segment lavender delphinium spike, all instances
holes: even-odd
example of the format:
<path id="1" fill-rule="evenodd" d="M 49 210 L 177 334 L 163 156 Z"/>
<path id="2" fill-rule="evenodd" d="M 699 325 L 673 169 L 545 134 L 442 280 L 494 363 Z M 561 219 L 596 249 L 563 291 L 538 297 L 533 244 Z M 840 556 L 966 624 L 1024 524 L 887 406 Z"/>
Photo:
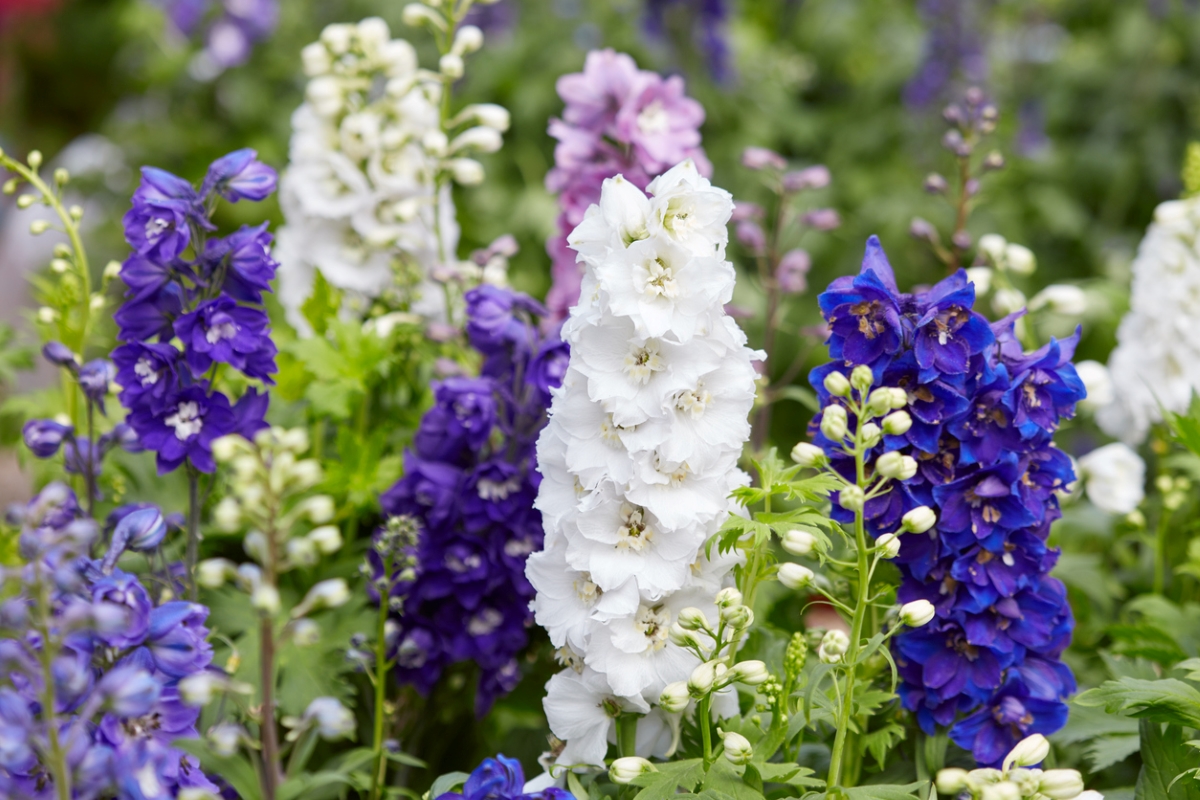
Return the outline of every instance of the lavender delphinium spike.
<path id="1" fill-rule="evenodd" d="M 567 235 L 581 223 L 588 208 L 599 201 L 603 181 L 619 174 L 642 190 L 653 178 L 690 157 L 701 174 L 709 177 L 712 167 L 703 153 L 699 128 L 705 117 L 701 104 L 686 95 L 682 77 L 665 78 L 653 72 L 638 69 L 631 56 L 608 49 L 588 53 L 583 72 L 564 75 L 557 80 L 557 92 L 566 104 L 561 119 L 551 119 L 548 133 L 557 140 L 554 168 L 546 176 L 546 188 L 559 196 L 558 234 L 547 240 L 547 251 L 552 260 L 552 285 L 547 295 L 550 322 L 560 322 L 578 300 L 583 273 L 567 243 Z"/>
<path id="2" fill-rule="evenodd" d="M 468 339 L 484 357 L 480 378 L 454 377 L 435 385 L 435 403 L 422 420 L 406 458 L 406 475 L 381 498 L 385 513 L 416 525 L 415 568 L 409 580 L 399 582 L 392 591 L 393 605 L 402 610 L 392 646 L 398 679 L 428 693 L 451 662 L 474 661 L 481 669 L 476 704 L 477 713 L 484 714 L 496 698 L 512 690 L 520 677 L 516 656 L 526 646 L 532 615 L 528 607 L 534 593 L 524 574 L 526 556 L 542 546 L 541 518 L 532 506 L 541 475 L 536 471 L 535 442 L 545 420 L 551 390 L 560 385 L 569 354 L 556 332 L 542 336 L 536 324 L 546 310 L 525 295 L 485 285 L 467 292 Z"/>
<path id="3" fill-rule="evenodd" d="M 859 276 L 837 278 L 818 299 L 831 332 L 828 344 L 835 361 L 814 370 L 810 377 L 824 408 L 840 402 L 824 385 L 830 373 L 848 374 L 857 364 L 871 367 L 877 386 L 902 388 L 908 396 L 907 412 L 883 423 L 884 441 L 877 448 L 912 456 L 920 464 L 916 475 L 865 504 L 868 529 L 875 535 L 907 530 L 895 561 L 902 575 L 898 601 L 928 600 L 936 609 L 936 618 L 927 626 L 899 633 L 896 651 L 902 702 L 928 734 L 938 726 L 950 726 L 950 737 L 985 766 L 996 766 L 1022 737 L 1059 730 L 1067 720 L 1065 698 L 1075 690 L 1074 677 L 1060 658 L 1070 640 L 1073 620 L 1063 584 L 1049 575 L 1059 553 L 1046 545 L 1051 523 L 1061 516 L 1056 493 L 1075 479 L 1069 459 L 1051 441 L 1061 419 L 1070 418 L 1085 390 L 1070 362 L 1079 334 L 1024 354 L 1012 330 L 1017 314 L 991 325 L 973 309 L 975 289 L 961 269 L 923 293 L 901 294 L 878 239 L 871 237 Z M 922 505 L 936 510 L 937 522 L 932 528 L 913 527 L 904 515 Z M 818 416 L 815 440 L 836 464 L 841 452 L 820 433 Z M 835 501 L 834 517 L 849 518 Z"/>

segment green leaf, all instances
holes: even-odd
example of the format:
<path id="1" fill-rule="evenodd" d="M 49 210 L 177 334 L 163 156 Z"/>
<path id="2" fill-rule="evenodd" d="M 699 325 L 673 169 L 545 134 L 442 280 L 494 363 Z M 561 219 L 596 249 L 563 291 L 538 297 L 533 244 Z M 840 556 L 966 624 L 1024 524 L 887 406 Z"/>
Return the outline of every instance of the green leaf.
<path id="1" fill-rule="evenodd" d="M 918 781 L 904 785 L 868 785 L 845 789 L 845 793 L 853 800 L 907 800 L 914 796 L 919 796 L 918 792 L 929 783 L 924 781 Z"/>
<path id="2" fill-rule="evenodd" d="M 1140 738 L 1137 733 L 1111 736 L 1100 736 L 1087 743 L 1085 747 L 1085 757 L 1088 761 L 1092 772 L 1097 772 L 1124 760 L 1140 749 Z"/>
<path id="3" fill-rule="evenodd" d="M 1173 679 L 1152 681 L 1130 678 L 1123 678 L 1117 681 L 1109 681 L 1080 695 L 1075 702 L 1083 706 L 1103 706 L 1110 714 L 1121 713 L 1138 718 L 1193 727 L 1200 727 L 1200 691 L 1181 681 Z"/>
<path id="4" fill-rule="evenodd" d="M 330 320 L 335 317 L 341 308 L 342 302 L 342 292 L 331 285 L 318 268 L 315 274 L 312 294 L 301 305 L 302 314 L 312 327 L 317 336 L 324 336 L 328 327 Z"/>
<path id="5" fill-rule="evenodd" d="M 823 780 L 807 777 L 815 773 L 812 769 L 793 763 L 763 763 L 755 762 L 754 765 L 764 782 L 783 783 L 800 787 L 809 787 L 818 788 L 824 785 Z"/>
<path id="6" fill-rule="evenodd" d="M 461 787 L 470 776 L 469 773 L 455 771 L 438 777 L 433 783 L 429 791 L 430 798 L 436 798 L 445 793 L 452 792 Z"/>
<path id="7" fill-rule="evenodd" d="M 861 738 L 863 748 L 871 754 L 881 769 L 886 768 L 886 759 L 888 752 L 894 748 L 896 744 L 906 738 L 906 730 L 896 722 L 889 722 L 882 728 L 868 733 Z"/>
<path id="8" fill-rule="evenodd" d="M 726 758 L 718 758 L 709 768 L 701 787 L 703 794 L 713 793 L 726 795 L 736 800 L 762 800 L 763 796 L 761 792 L 755 790 L 746 783 L 733 765 Z"/>
<path id="9" fill-rule="evenodd" d="M 328 786 L 336 784 L 353 784 L 354 782 L 350 776 L 342 772 L 326 771 L 311 773 L 302 773 L 285 781 L 279 788 L 277 792 L 277 800 L 292 800 L 309 797 L 311 792 L 323 786 Z"/>
<path id="10" fill-rule="evenodd" d="M 1200 800 L 1200 789 L 1195 782 L 1185 780 L 1172 784 L 1175 778 L 1195 765 L 1194 755 L 1184 742 L 1182 730 L 1178 726 L 1168 725 L 1165 729 L 1158 723 L 1144 718 L 1140 725 L 1141 753 L 1143 764 L 1137 780 L 1135 796 L 1137 800 Z"/>
<path id="11" fill-rule="evenodd" d="M 690 793 L 704 777 L 704 760 L 697 758 L 658 764 L 655 771 L 642 774 L 632 780 L 632 784 L 641 787 L 641 791 L 635 796 L 636 800 L 666 800 L 675 798 L 677 790 L 681 788 Z"/>
<path id="12" fill-rule="evenodd" d="M 1191 404 L 1186 414 L 1179 414 L 1168 412 L 1164 414 L 1164 419 L 1172 434 L 1173 439 L 1193 453 L 1200 456 L 1200 394 L 1193 393 Z M 1196 147 L 1196 143 L 1192 143 L 1189 147 L 1189 157 L 1192 152 L 1192 148 Z"/>
<path id="13" fill-rule="evenodd" d="M 820 410 L 819 402 L 814 392 L 799 386 L 787 386 L 775 391 L 776 398 L 779 400 L 791 400 L 805 407 L 815 414 Z"/>
<path id="14" fill-rule="evenodd" d="M 1096 737 L 1114 735 L 1136 735 L 1138 730 L 1138 721 L 1123 715 L 1106 713 L 1102 707 L 1078 704 L 1077 698 L 1070 701 L 1070 711 L 1067 723 L 1064 728 L 1051 736 L 1051 740 L 1060 745 L 1068 745 L 1083 742 L 1087 742 Z"/>
<path id="15" fill-rule="evenodd" d="M 211 751 L 202 739 L 180 739 L 173 742 L 174 746 L 194 756 L 199 760 L 204 771 L 219 774 L 235 789 L 243 800 L 261 800 L 261 789 L 258 776 L 254 768 L 245 758 L 240 755 L 226 757 L 217 755 Z"/>

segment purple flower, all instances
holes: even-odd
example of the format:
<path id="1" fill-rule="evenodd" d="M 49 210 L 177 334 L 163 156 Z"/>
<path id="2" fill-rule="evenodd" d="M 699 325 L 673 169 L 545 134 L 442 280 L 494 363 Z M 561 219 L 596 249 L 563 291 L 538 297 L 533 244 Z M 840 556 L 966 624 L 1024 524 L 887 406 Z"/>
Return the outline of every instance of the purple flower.
<path id="1" fill-rule="evenodd" d="M 237 430 L 244 419 L 243 415 L 235 415 L 226 396 L 218 392 L 208 393 L 203 386 L 195 385 L 181 390 L 169 397 L 160 409 L 154 410 L 148 406 L 134 408 L 127 418 L 145 448 L 156 452 L 158 472 L 164 474 L 177 468 L 186 460 L 202 472 L 210 473 L 216 470 L 210 448 L 214 440 Z"/>
<path id="2" fill-rule="evenodd" d="M 113 711 L 119 717 L 137 717 L 146 714 L 158 699 L 162 688 L 149 672 L 132 666 L 115 668 L 104 677 L 97 688 Z"/>
<path id="3" fill-rule="evenodd" d="M 45 344 L 42 349 L 42 353 L 44 358 L 51 363 L 61 367 L 66 367 L 73 370 L 78 367 L 77 357 L 72 350 L 60 342 L 54 341 L 50 341 Z"/>
<path id="4" fill-rule="evenodd" d="M 779 289 L 786 294 L 801 294 L 807 290 L 807 281 L 806 277 L 811 267 L 811 258 L 807 251 L 800 249 L 793 249 L 784 254 L 777 266 L 775 277 Z"/>
<path id="5" fill-rule="evenodd" d="M 74 433 L 73 425 L 59 423 L 51 419 L 31 420 L 25 423 L 22 430 L 23 439 L 26 445 L 37 458 L 49 458 L 57 454 L 64 441 Z"/>
<path id="6" fill-rule="evenodd" d="M 981 766 L 998 766 L 1019 740 L 1036 733 L 1049 734 L 1061 728 L 1067 722 L 1068 706 L 1060 700 L 1048 700 L 1031 697 L 1027 688 L 1019 679 L 1012 681 L 985 706 L 957 724 L 951 731 L 951 737 L 956 744 L 972 751 Z"/>
<path id="7" fill-rule="evenodd" d="M 119 328 L 119 337 L 126 342 L 144 341 L 157 337 L 168 341 L 173 335 L 173 319 L 183 311 L 185 301 L 184 293 L 177 283 L 168 283 L 158 288 L 140 291 L 130 297 L 113 316 Z"/>
<path id="8" fill-rule="evenodd" d="M 261 309 L 237 305 L 229 296 L 224 295 L 200 303 L 195 310 L 180 317 L 174 324 L 176 334 L 184 344 L 185 357 L 194 375 L 203 375 L 215 361 L 230 364 L 250 377 L 270 381 L 270 375 L 276 371 L 274 357 L 277 351 L 269 335 L 269 319 Z"/>
<path id="9" fill-rule="evenodd" d="M 207 641 L 207 629 L 203 626 L 209 612 L 206 607 L 193 603 L 173 601 L 154 609 L 150 617 L 147 639 L 147 645 L 156 669 L 173 678 L 180 678 L 208 668 L 212 660 L 212 647 Z"/>
<path id="10" fill-rule="evenodd" d="M 168 525 L 160 509 L 154 506 L 122 507 L 114 510 L 110 516 L 110 521 L 116 517 L 110 552 L 119 552 L 126 547 L 140 551 L 149 551 L 155 549 L 165 537 Z"/>
<path id="11" fill-rule="evenodd" d="M 200 194 L 202 198 L 214 192 L 232 203 L 244 199 L 256 202 L 264 200 L 276 190 L 277 174 L 273 168 L 257 160 L 256 150 L 245 148 L 225 155 L 212 163 L 201 187 Z M 273 0 L 239 4 L 257 8 L 274 7 Z"/>
<path id="12" fill-rule="evenodd" d="M 269 249 L 274 237 L 267 231 L 267 222 L 255 227 L 245 226 L 227 237 L 207 240 L 204 256 L 207 273 L 211 275 L 224 274 L 223 290 L 236 300 L 253 303 L 261 303 L 264 291 L 268 293 L 278 265 L 270 256 Z"/>
<path id="13" fill-rule="evenodd" d="M 653 73 L 642 72 L 639 86 L 625 100 L 617 114 L 615 122 L 618 141 L 632 143 L 638 157 L 652 175 L 662 172 L 687 158 L 700 144 L 699 128 L 705 117 L 704 109 L 698 102 L 686 96 L 684 82 L 680 76 L 674 76 L 664 79 Z"/>
<path id="14" fill-rule="evenodd" d="M 570 794 L 562 789 L 551 787 L 536 793 L 524 794 L 525 777 L 520 762 L 500 754 L 495 758 L 487 758 L 472 772 L 464 784 L 461 793 L 443 793 L 434 800 L 569 800 Z"/>
<path id="15" fill-rule="evenodd" d="M 421 458 L 457 462 L 464 448 L 477 451 L 487 443 L 496 420 L 495 385 L 488 379 L 450 378 L 434 385 L 435 405 L 423 418 L 414 437 L 414 446 Z"/>
<path id="16" fill-rule="evenodd" d="M 569 363 L 569 345 L 555 333 L 544 340 L 529 365 L 526 381 L 541 393 L 544 403 L 548 405 L 551 397 L 550 390 L 561 386 Z"/>
<path id="17" fill-rule="evenodd" d="M 1071 361 L 1081 332 L 1077 330 L 1075 334 L 1061 342 L 1052 338 L 1048 344 L 1025 357 L 1009 361 L 1007 365 L 1012 375 L 1012 385 L 1004 396 L 1004 405 L 1013 414 L 1013 422 L 1024 438 L 1032 438 L 1041 433 L 1052 433 L 1057 427 L 1059 418 L 1072 418 L 1075 404 L 1086 396 L 1086 391 Z"/>
<path id="18" fill-rule="evenodd" d="M 137 254 L 160 263 L 168 262 L 182 254 L 191 243 L 191 226 L 209 227 L 199 204 L 199 198 L 191 184 L 178 177 L 157 168 L 143 167 L 141 184 L 132 197 L 133 206 L 123 219 L 127 241 Z"/>
<path id="19" fill-rule="evenodd" d="M 837 278 L 817 300 L 831 330 L 829 345 L 831 356 L 858 364 L 871 364 L 882 356 L 897 354 L 904 340 L 904 331 L 900 319 L 900 299 L 893 273 L 877 237 L 872 236 L 868 241 L 862 270 L 856 278 Z"/>
<path id="20" fill-rule="evenodd" d="M 149 596 L 136 577 L 115 569 L 112 574 L 100 578 L 92 587 L 93 602 L 106 607 L 107 612 L 119 612 L 123 623 L 96 633 L 97 637 L 108 647 L 125 648 L 139 644 L 149 629 L 151 605 Z"/>
<path id="21" fill-rule="evenodd" d="M 159 408 L 179 389 L 178 361 L 180 352 L 171 344 L 133 341 L 115 349 L 112 354 L 113 361 L 117 368 L 116 381 L 122 388 L 118 398 L 128 409 L 137 405 L 146 404 L 153 408 Z"/>
<path id="22" fill-rule="evenodd" d="M 381 496 L 381 505 L 389 515 L 410 515 L 426 520 L 430 526 L 439 527 L 448 523 L 458 512 L 458 494 L 463 478 L 461 470 L 449 465 L 410 456 L 405 459 L 405 476 L 394 486 Z"/>
<path id="23" fill-rule="evenodd" d="M 971 356 L 981 352 L 995 340 L 987 320 L 971 310 L 975 299 L 974 286 L 967 277 L 965 270 L 960 269 L 956 274 L 941 281 L 920 298 L 921 317 L 916 321 L 914 351 L 919 365 L 925 374 L 932 370 L 945 374 L 967 373 Z"/>
<path id="24" fill-rule="evenodd" d="M 116 379 L 116 369 L 113 363 L 105 359 L 96 359 L 85 364 L 79 369 L 78 378 L 80 387 L 90 401 L 102 404 L 99 407 L 103 410 L 102 400 L 108 393 L 110 385 Z"/>
<path id="25" fill-rule="evenodd" d="M 466 330 L 472 346 L 484 354 L 488 354 L 512 345 L 528 345 L 531 332 L 529 328 L 516 314 L 520 311 L 535 314 L 545 314 L 545 309 L 525 295 L 484 284 L 467 292 L 465 296 L 468 320 Z"/>

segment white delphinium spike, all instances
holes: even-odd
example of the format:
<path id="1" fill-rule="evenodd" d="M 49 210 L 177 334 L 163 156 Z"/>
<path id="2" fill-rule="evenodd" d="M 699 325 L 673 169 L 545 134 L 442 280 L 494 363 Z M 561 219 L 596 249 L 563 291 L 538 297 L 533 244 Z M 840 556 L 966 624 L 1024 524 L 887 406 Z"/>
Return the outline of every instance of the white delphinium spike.
<path id="1" fill-rule="evenodd" d="M 1115 402 L 1096 410 L 1097 421 L 1106 432 L 1134 446 L 1144 440 L 1150 425 L 1161 420 L 1161 409 L 1178 413 L 1186 411 L 1194 391 L 1200 391 L 1200 250 L 1200 197 L 1160 203 L 1133 262 L 1130 310 L 1123 319 L 1117 331 L 1118 344 L 1108 359 Z"/>
<path id="2" fill-rule="evenodd" d="M 646 757 L 672 747 L 672 730 L 662 709 L 654 708 L 667 685 L 685 681 L 701 661 L 687 646 L 687 632 L 675 625 L 685 608 L 690 625 L 697 613 L 717 624 L 716 593 L 731 583 L 736 554 L 705 556 L 703 546 L 731 510 L 730 490 L 749 481 L 736 465 L 750 430 L 747 420 L 755 395 L 754 353 L 723 306 L 731 298 L 735 274 L 724 256 L 732 199 L 703 178 L 688 160 L 656 179 L 646 195 L 620 176 L 605 182 L 601 198 L 568 239 L 586 268 L 581 299 L 562 330 L 571 347 L 570 369 L 554 401 L 537 449 L 542 480 L 537 502 L 546 530 L 545 550 L 530 557 L 526 573 L 539 594 L 531 606 L 555 644 L 583 661 L 551 679 L 545 705 L 552 731 L 567 743 L 559 764 L 602 764 L 620 712 L 646 714 L 638 723 L 637 753 Z M 719 693 L 713 706 L 728 707 L 728 699 Z"/>

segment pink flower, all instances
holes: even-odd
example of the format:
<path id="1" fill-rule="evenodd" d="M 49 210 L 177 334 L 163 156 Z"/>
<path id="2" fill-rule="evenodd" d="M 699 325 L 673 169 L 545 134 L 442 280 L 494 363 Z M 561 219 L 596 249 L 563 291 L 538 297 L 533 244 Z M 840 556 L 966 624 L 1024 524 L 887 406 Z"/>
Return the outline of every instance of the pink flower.
<path id="1" fill-rule="evenodd" d="M 644 77 L 638 91 L 630 95 L 618 113 L 616 120 L 618 141 L 633 143 L 640 160 L 649 172 L 657 174 L 686 159 L 694 149 L 699 147 L 701 139 L 699 129 L 705 118 L 703 107 L 696 101 L 686 96 L 683 79 L 676 75 L 664 80 L 655 73 L 643 73 Z"/>

